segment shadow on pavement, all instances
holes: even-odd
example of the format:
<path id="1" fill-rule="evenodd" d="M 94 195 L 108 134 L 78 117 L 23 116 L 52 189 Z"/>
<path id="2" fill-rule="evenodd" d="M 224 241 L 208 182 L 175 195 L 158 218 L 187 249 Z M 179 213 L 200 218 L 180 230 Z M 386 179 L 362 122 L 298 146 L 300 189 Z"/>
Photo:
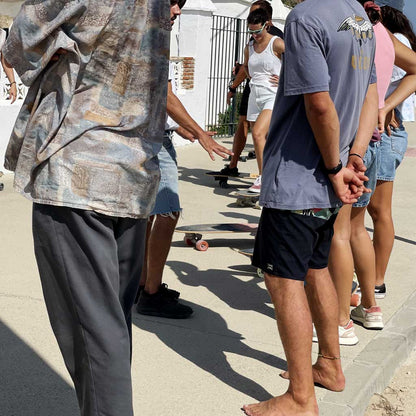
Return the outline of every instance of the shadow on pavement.
<path id="1" fill-rule="evenodd" d="M 79 414 L 79 411 L 74 390 L 32 349 L 9 329 L 5 324 L 0 321 L 0 338 L 1 342 L 0 357 L 0 415 L 5 416 L 73 416 Z"/>
<path id="2" fill-rule="evenodd" d="M 195 309 L 193 318 L 181 321 L 141 316 L 137 314 L 133 314 L 133 324 L 143 330 L 154 334 L 167 346 L 178 354 L 196 365 L 229 386 L 259 401 L 266 400 L 272 397 L 264 388 L 252 380 L 240 374 L 231 367 L 227 359 L 226 352 L 254 359 L 271 366 L 285 370 L 287 366 L 285 361 L 268 353 L 254 349 L 244 343 L 242 335 L 227 328 L 226 322 L 220 315 L 205 307 L 189 302 L 183 302 Z"/>
<path id="3" fill-rule="evenodd" d="M 205 287 L 212 293 L 233 309 L 243 311 L 254 311 L 275 319 L 274 311 L 273 307 L 268 305 L 271 301 L 268 292 L 259 285 L 263 281 L 257 277 L 254 267 L 251 274 L 252 278 L 249 282 L 233 277 L 233 273 L 239 273 L 238 270 L 233 271 L 217 269 L 200 270 L 195 266 L 186 262 L 174 261 L 168 261 L 167 264 L 175 273 L 183 285 Z"/>

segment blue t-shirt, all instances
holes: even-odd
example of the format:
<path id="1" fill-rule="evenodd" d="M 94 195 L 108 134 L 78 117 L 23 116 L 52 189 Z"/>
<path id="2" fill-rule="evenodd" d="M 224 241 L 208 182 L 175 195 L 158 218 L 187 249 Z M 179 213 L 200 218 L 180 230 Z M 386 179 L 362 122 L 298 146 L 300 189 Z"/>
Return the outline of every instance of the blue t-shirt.
<path id="1" fill-rule="evenodd" d="M 328 177 L 324 172 L 323 160 L 306 116 L 303 94 L 328 91 L 337 111 L 340 123 L 340 156 L 344 166 L 347 160 L 349 149 L 357 131 L 361 109 L 370 83 L 376 82 L 374 63 L 375 43 L 373 29 L 362 6 L 355 0 L 306 0 L 294 8 L 287 18 L 285 29 L 285 52 L 282 59 L 283 65 L 269 132 L 265 148 L 260 203 L 266 207 L 285 210 L 292 210 L 335 207 L 341 204 L 334 192 Z"/>

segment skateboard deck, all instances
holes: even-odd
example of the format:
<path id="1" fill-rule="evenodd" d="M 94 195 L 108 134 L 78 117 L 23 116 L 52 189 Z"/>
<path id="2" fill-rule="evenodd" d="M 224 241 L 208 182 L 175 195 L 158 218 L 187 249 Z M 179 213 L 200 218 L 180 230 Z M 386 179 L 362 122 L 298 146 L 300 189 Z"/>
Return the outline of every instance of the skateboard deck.
<path id="1" fill-rule="evenodd" d="M 235 251 L 238 253 L 250 258 L 250 260 L 253 256 L 254 248 L 243 249 L 233 248 L 231 249 Z M 257 268 L 257 276 L 260 278 L 264 278 L 264 274 L 262 270 L 259 268 Z"/>
<path id="2" fill-rule="evenodd" d="M 204 173 L 209 176 L 213 176 L 216 181 L 219 181 L 219 186 L 225 189 L 228 185 L 228 180 L 231 179 L 255 179 L 260 175 L 253 173 L 240 173 L 237 175 L 228 175 L 224 174 L 219 171 L 210 171 Z"/>
<path id="3" fill-rule="evenodd" d="M 189 246 L 193 246 L 199 251 L 206 251 L 209 247 L 209 243 L 202 239 L 203 234 L 218 233 L 256 233 L 259 224 L 243 223 L 223 223 L 221 224 L 200 224 L 177 227 L 174 231 L 186 234 L 184 235 L 184 242 Z"/>
<path id="4" fill-rule="evenodd" d="M 254 159 L 256 158 L 255 151 L 248 151 L 247 155 L 242 155 L 239 157 L 239 161 L 244 162 L 245 162 L 250 159 Z M 223 159 L 226 161 L 231 161 L 231 157 L 230 155 L 227 159 Z"/>
<path id="5" fill-rule="evenodd" d="M 260 194 L 247 191 L 237 191 L 232 194 L 232 195 L 237 197 L 236 202 L 237 205 L 241 207 L 250 207 L 261 208 L 258 204 Z"/>

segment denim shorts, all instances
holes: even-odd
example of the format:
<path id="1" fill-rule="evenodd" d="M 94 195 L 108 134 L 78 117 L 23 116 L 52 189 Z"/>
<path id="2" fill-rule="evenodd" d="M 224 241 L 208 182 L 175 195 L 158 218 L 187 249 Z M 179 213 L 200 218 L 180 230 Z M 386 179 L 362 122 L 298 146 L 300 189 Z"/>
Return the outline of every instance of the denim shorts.
<path id="1" fill-rule="evenodd" d="M 377 175 L 377 180 L 388 181 L 394 181 L 396 170 L 402 161 L 407 148 L 408 139 L 408 135 L 403 126 L 391 130 L 391 137 L 383 133 L 382 136 L 382 141 L 380 147 L 380 158 L 379 167 Z"/>
<path id="2" fill-rule="evenodd" d="M 260 114 L 264 110 L 273 110 L 275 99 L 277 92 L 277 88 L 259 86 L 257 85 L 251 85 L 250 87 L 251 89 L 248 104 L 247 116 L 247 120 L 251 122 L 255 122 Z"/>
<path id="3" fill-rule="evenodd" d="M 337 216 L 336 209 L 307 210 L 294 212 L 292 211 L 263 208 L 256 237 L 252 263 L 253 265 L 274 276 L 287 279 L 304 281 L 309 269 L 322 269 L 327 267 L 330 248 L 333 235 L 333 225 Z M 330 214 L 323 218 L 314 215 L 313 211 L 323 212 Z"/>
<path id="4" fill-rule="evenodd" d="M 163 140 L 163 145 L 158 154 L 159 164 L 161 176 L 155 205 L 151 214 L 151 215 L 176 213 L 181 211 L 178 189 L 178 173 L 176 152 L 172 141 L 170 132 L 165 132 Z"/>
<path id="5" fill-rule="evenodd" d="M 359 198 L 357 202 L 353 204 L 353 207 L 365 207 L 369 204 L 371 196 L 375 189 L 377 182 L 377 173 L 379 168 L 380 162 L 380 148 L 381 142 L 380 141 L 376 142 L 370 142 L 364 157 L 364 163 L 367 168 L 365 175 L 370 179 L 365 182 L 365 186 L 371 189 L 372 193 L 365 193 Z"/>

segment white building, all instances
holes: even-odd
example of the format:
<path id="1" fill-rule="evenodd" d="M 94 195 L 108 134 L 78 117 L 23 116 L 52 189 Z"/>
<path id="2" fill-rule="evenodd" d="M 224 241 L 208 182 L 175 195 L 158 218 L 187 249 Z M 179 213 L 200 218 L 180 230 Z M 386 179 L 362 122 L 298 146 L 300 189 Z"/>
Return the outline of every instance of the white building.
<path id="1" fill-rule="evenodd" d="M 245 22 L 252 0 L 187 0 L 181 16 L 176 22 L 172 32 L 171 43 L 171 56 L 176 63 L 179 89 L 178 95 L 195 120 L 204 127 L 209 123 L 208 118 L 217 118 L 218 114 L 226 111 L 226 95 L 228 82 L 231 75 L 231 70 L 236 58 L 241 59 L 241 50 L 246 40 L 246 26 Z M 7 98 L 7 80 L 3 73 L 0 78 L 0 121 L 2 128 L 0 132 L 0 168 L 4 157 L 4 153 L 13 124 L 23 100 L 21 99 L 11 106 Z M 23 1 L 9 0 L 0 0 L 0 27 L 8 28 L 18 11 Z M 289 10 L 278 0 L 270 0 L 274 10 L 273 19 L 275 25 L 282 28 Z"/>

